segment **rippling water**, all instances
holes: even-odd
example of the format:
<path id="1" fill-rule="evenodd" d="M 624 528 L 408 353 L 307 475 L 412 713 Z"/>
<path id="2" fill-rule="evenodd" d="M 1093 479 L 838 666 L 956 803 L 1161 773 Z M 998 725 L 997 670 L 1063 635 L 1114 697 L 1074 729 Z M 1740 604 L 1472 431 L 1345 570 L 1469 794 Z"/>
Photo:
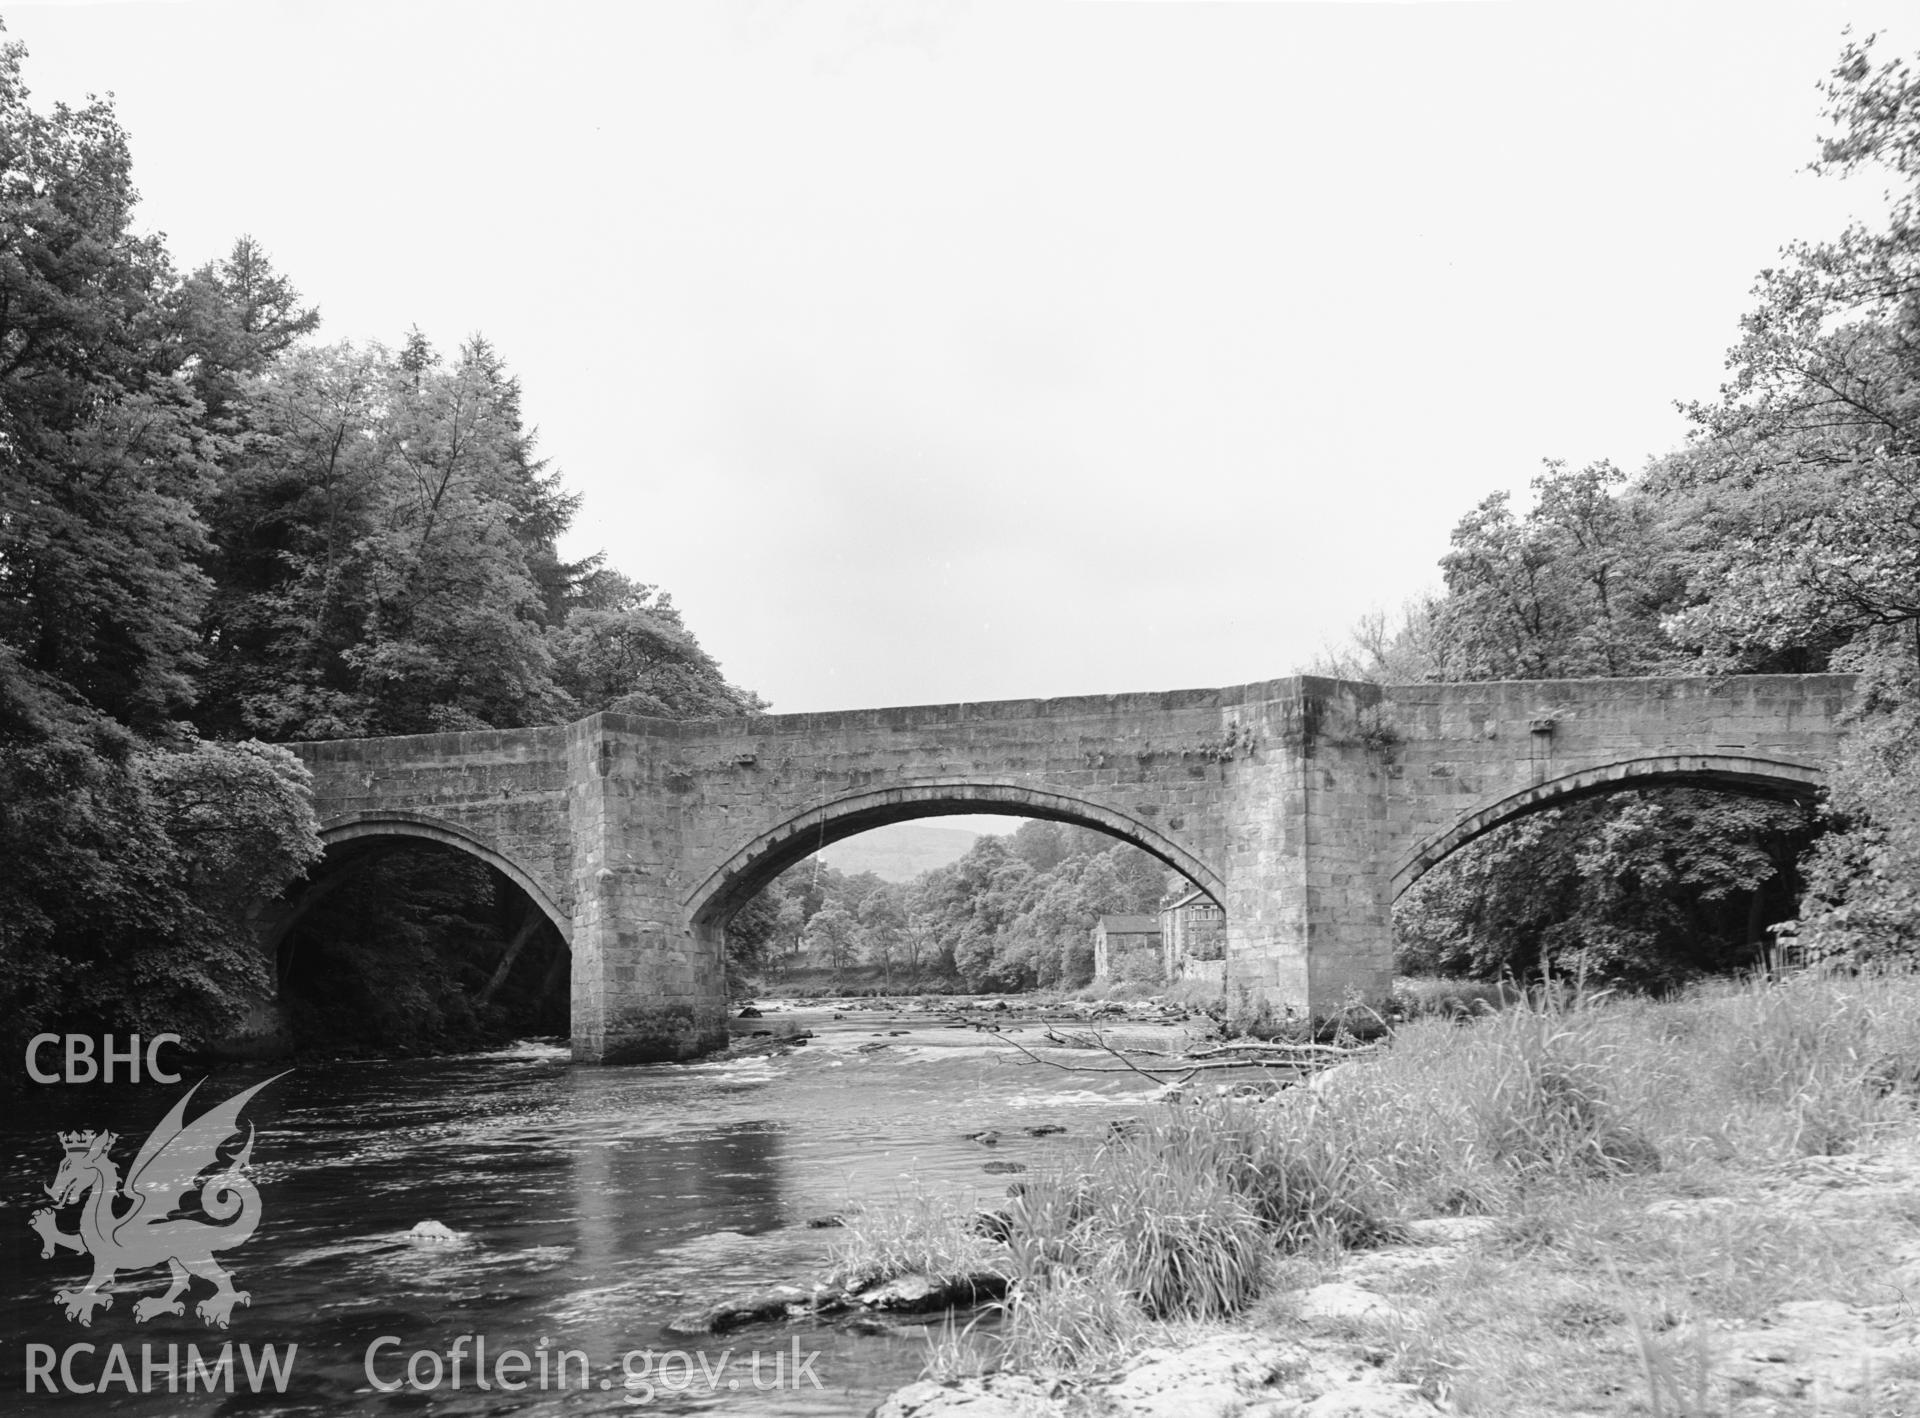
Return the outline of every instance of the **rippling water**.
<path id="1" fill-rule="evenodd" d="M 786 1055 L 716 1064 L 572 1069 L 563 1048 L 538 1043 L 447 1059 L 302 1065 L 264 1090 L 246 1112 L 259 1129 L 252 1168 L 264 1205 L 258 1233 L 222 1259 L 252 1299 L 221 1332 L 192 1315 L 208 1284 L 196 1280 L 184 1316 L 133 1322 L 134 1301 L 165 1290 L 165 1270 L 129 1272 L 89 1329 L 66 1320 L 51 1293 L 85 1280 L 87 1261 L 65 1250 L 46 1260 L 27 1224 L 61 1158 L 56 1131 L 112 1128 L 123 1176 L 138 1146 L 186 1086 L 45 1086 L 17 1101 L 0 1133 L 5 1350 L 0 1409 L 134 1414 L 703 1412 L 746 1415 L 864 1413 L 886 1391 L 919 1375 L 927 1354 L 925 1335 L 859 1336 L 828 1323 L 762 1326 L 705 1342 L 667 1339 L 659 1328 L 670 1315 L 733 1291 L 817 1277 L 838 1232 L 806 1227 L 807 1219 L 921 1189 L 993 1203 L 1007 1179 L 983 1172 L 987 1161 L 1036 1162 L 1062 1143 L 1023 1130 L 1054 1123 L 1083 1138 L 1139 1108 L 1144 1080 L 1059 1073 L 936 1017 L 856 1012 L 836 1023 L 823 1012 L 789 1015 L 818 1037 Z M 285 1394 L 166 1392 L 167 1345 L 184 1373 L 187 1344 L 209 1360 L 222 1344 L 299 1346 Z M 136 1394 L 115 1378 L 97 1394 L 26 1397 L 28 1363 L 82 1342 L 70 1370 L 80 1385 L 103 1379 L 113 1344 L 124 1347 Z M 528 1389 L 475 1389 L 470 1358 L 453 1389 L 444 1358 L 458 1335 L 485 1336 L 490 1369 L 509 1348 L 529 1356 Z M 376 1392 L 365 1369 L 368 1346 L 385 1335 L 397 1341 L 375 1355 L 374 1377 L 400 1383 L 416 1350 L 443 1356 L 438 1388 Z M 571 1359 L 565 1389 L 537 1387 L 541 1344 L 589 1357 L 586 1386 Z M 219 1071 L 195 1099 L 195 1111 L 275 1072 L 259 1068 Z M 621 1356 L 635 1350 L 687 1352 L 629 1390 Z M 453 1229 L 459 1241 L 423 1247 L 405 1234 L 427 1218 Z M 991 1151 L 962 1135 L 990 1127 L 1004 1136 Z M 60 1213 L 62 1230 L 75 1229 L 79 1207 Z M 794 1388 L 794 1364 L 818 1352 Z M 158 1370 L 142 1384 L 143 1351 Z"/>

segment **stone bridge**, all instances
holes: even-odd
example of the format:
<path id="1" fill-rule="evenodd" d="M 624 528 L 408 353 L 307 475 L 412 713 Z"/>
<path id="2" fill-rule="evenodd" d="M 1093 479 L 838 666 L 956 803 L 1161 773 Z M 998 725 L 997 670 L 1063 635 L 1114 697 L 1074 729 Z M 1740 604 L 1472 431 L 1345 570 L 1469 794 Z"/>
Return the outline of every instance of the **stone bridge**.
<path id="1" fill-rule="evenodd" d="M 675 722 L 601 714 L 567 726 L 293 745 L 313 773 L 317 809 L 328 845 L 369 837 L 422 838 L 454 846 L 490 863 L 525 890 L 571 946 L 574 1057 L 604 1063 L 687 1058 L 725 1043 L 724 928 L 731 913 L 785 868 L 838 839 L 890 822 L 948 813 L 1001 813 L 1065 821 L 1104 830 L 1150 852 L 1204 888 L 1227 909 L 1229 991 L 1316 1013 L 1336 1008 L 1351 991 L 1376 1000 L 1391 986 L 1391 901 L 1426 870 L 1471 839 L 1527 811 L 1621 786 L 1686 781 L 1752 794 L 1810 797 L 1834 762 L 1853 685 L 1846 675 L 1378 685 L 1302 676 L 1224 689 Z"/>

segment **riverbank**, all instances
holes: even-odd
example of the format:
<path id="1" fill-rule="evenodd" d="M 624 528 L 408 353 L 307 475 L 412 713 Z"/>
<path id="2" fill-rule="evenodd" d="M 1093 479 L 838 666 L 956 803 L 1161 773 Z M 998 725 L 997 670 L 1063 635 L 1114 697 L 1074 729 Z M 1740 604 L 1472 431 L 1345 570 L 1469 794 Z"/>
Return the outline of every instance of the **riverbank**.
<path id="1" fill-rule="evenodd" d="M 1800 977 L 1780 984 L 1713 985 L 1667 1001 L 1593 999 L 1560 1009 L 1525 1005 L 1463 1025 L 1425 1019 L 1400 1028 L 1389 1049 L 1258 1101 L 1191 1092 L 1137 1129 L 1068 1149 L 1021 1180 L 993 1223 L 933 1207 L 856 1216 L 842 1264 L 923 1269 L 999 1267 L 1012 1288 L 1006 1320 L 939 1343 L 929 1380 L 899 1391 L 877 1410 L 891 1418 L 1004 1413 L 1523 1414 L 1912 1414 L 1920 1411 L 1920 1130 L 1920 980 Z"/>

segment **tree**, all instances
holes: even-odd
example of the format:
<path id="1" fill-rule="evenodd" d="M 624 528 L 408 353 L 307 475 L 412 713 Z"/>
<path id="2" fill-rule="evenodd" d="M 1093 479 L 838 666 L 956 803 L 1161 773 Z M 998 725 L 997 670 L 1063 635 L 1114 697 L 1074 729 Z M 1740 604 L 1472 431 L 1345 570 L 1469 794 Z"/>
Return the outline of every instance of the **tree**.
<path id="1" fill-rule="evenodd" d="M 1102 847 L 1110 839 L 1066 823 L 1032 818 L 1022 823 L 1008 838 L 1009 848 L 1036 872 L 1049 873 L 1078 852 L 1090 850 L 1090 839 L 1097 839 Z"/>
<path id="2" fill-rule="evenodd" d="M 317 307 L 301 307 L 299 292 L 287 277 L 275 269 L 268 254 L 250 235 L 238 238 L 225 259 L 202 266 L 180 283 L 169 302 L 168 319 L 186 351 L 183 369 L 210 420 L 220 425 L 233 418 L 242 397 L 242 381 L 263 372 L 298 339 L 313 332 L 320 323 Z"/>
<path id="3" fill-rule="evenodd" d="M 384 432 L 388 474 L 376 524 L 361 544 L 366 612 L 357 641 L 339 651 L 373 706 L 373 728 L 381 734 L 513 726 L 554 720 L 563 706 L 542 628 L 543 601 L 527 560 L 528 544 L 548 544 L 562 510 L 545 505 L 555 493 L 543 476 L 519 417 L 519 390 L 484 340 L 466 344 L 452 369 L 431 371 L 418 384 L 395 378 Z"/>
<path id="4" fill-rule="evenodd" d="M 196 744 L 182 750 L 142 749 L 120 756 L 99 752 L 82 736 L 58 735 L 36 742 L 0 741 L 0 872 L 0 996 L 8 1041 L 21 1043 L 34 1032 L 113 1029 L 178 1033 L 196 1045 L 217 1038 L 238 1021 L 248 1002 L 270 993 L 267 967 L 252 939 L 249 916 L 253 903 L 277 894 L 319 855 L 306 771 L 289 753 L 257 744 Z"/>
<path id="5" fill-rule="evenodd" d="M 1810 959 L 1863 964 L 1912 963 L 1920 937 L 1920 777 L 1920 697 L 1909 674 L 1887 677 L 1884 666 L 1872 666 L 1864 677 L 1863 707 L 1832 780 L 1825 816 L 1829 830 L 1815 844 L 1804 865 L 1806 893 L 1789 933 L 1799 939 Z"/>
<path id="6" fill-rule="evenodd" d="M 1792 913 L 1793 848 L 1807 838 L 1801 818 L 1777 805 L 1701 792 L 1624 794 L 1534 816 L 1487 836 L 1440 864 L 1395 906 L 1402 967 L 1489 975 L 1555 970 L 1650 986 L 1754 960 L 1763 926 Z M 1631 484 L 1606 462 L 1573 471 L 1553 462 L 1533 482 L 1534 506 L 1517 516 L 1504 492 L 1490 496 L 1463 518 L 1442 561 L 1448 594 L 1433 604 L 1424 643 L 1441 678 L 1460 679 L 1620 676 L 1698 667 L 1667 632 L 1685 610 L 1696 570 L 1686 517 L 1658 490 Z"/>
<path id="7" fill-rule="evenodd" d="M 776 880 L 741 907 L 726 925 L 726 969 L 730 997 L 740 998 L 751 993 L 749 981 L 771 963 L 783 940 L 792 941 L 804 926 L 797 903 Z"/>
<path id="8" fill-rule="evenodd" d="M 209 505 L 216 590 L 203 625 L 208 665 L 198 721 L 212 733 L 257 732 L 272 738 L 335 738 L 368 733 L 374 713 L 342 651 L 356 643 L 369 613 L 366 544 L 379 524 L 386 493 L 381 429 L 391 372 L 382 348 L 340 345 L 291 351 L 245 388 L 247 436 L 239 453 L 228 460 Z"/>
<path id="9" fill-rule="evenodd" d="M 224 585 L 207 632 L 217 657 L 207 720 L 280 737 L 329 737 L 525 725 L 563 719 L 572 707 L 554 678 L 546 619 L 552 597 L 539 578 L 559 568 L 551 544 L 574 507 L 536 458 L 519 418 L 519 388 L 487 343 L 475 338 L 448 369 L 417 348 L 402 362 L 378 346 L 299 351 L 245 386 L 248 439 L 224 478 L 214 514 Z"/>
<path id="10" fill-rule="evenodd" d="M 1696 581 L 1699 603 L 1675 619 L 1673 630 L 1732 668 L 1798 646 L 1884 645 L 1871 631 L 1884 628 L 1912 654 L 1920 649 L 1920 531 L 1912 514 L 1920 495 L 1920 138 L 1920 86 L 1904 59 L 1874 65 L 1871 38 L 1849 44 L 1827 85 L 1827 115 L 1834 126 L 1811 169 L 1828 176 L 1877 167 L 1892 180 L 1885 224 L 1856 223 L 1830 242 L 1793 242 L 1761 277 L 1718 400 L 1687 406 L 1699 432 L 1692 449 L 1666 470 L 1664 482 L 1699 511 L 1720 506 Z"/>
<path id="11" fill-rule="evenodd" d="M 1552 461 L 1533 481 L 1535 504 L 1524 517 L 1514 515 L 1506 492 L 1493 493 L 1463 518 L 1452 533 L 1452 549 L 1441 561 L 1449 594 L 1434 609 L 1432 639 L 1435 668 L 1443 679 L 1553 678 L 1642 674 L 1666 665 L 1673 656 L 1660 623 L 1684 587 L 1655 508 L 1642 497 L 1619 494 L 1625 476 L 1604 461 L 1573 472 Z"/>
<path id="12" fill-rule="evenodd" d="M 766 705 L 757 696 L 730 685 L 684 623 L 670 597 L 611 572 L 600 571 L 584 581 L 577 606 L 548 633 L 556 680 L 580 714 L 603 710 L 664 718 L 731 716 L 761 712 Z"/>
<path id="13" fill-rule="evenodd" d="M 1876 64 L 1871 38 L 1849 44 L 1827 83 L 1829 133 L 1812 170 L 1830 176 L 1875 168 L 1889 180 L 1884 220 L 1856 223 L 1830 241 L 1793 243 L 1760 279 L 1718 399 L 1688 407 L 1698 429 L 1690 449 L 1658 470 L 1658 489 L 1683 506 L 1699 530 L 1694 604 L 1670 620 L 1671 632 L 1726 669 L 1847 667 L 1861 671 L 1860 708 L 1843 765 L 1832 781 L 1825 834 L 1808 858 L 1798 932 L 1812 956 L 1859 961 L 1912 957 L 1920 913 L 1911 884 L 1920 865 L 1920 761 L 1914 753 L 1920 689 L 1920 284 L 1920 81 L 1904 58 Z"/>
<path id="14" fill-rule="evenodd" d="M 476 335 L 444 362 L 416 330 L 396 357 L 377 345 L 308 347 L 319 316 L 252 238 L 180 280 L 158 238 L 136 234 L 128 141 L 106 100 L 35 112 L 22 81 L 23 47 L 0 43 L 0 855 L 0 1002 L 10 1030 L 71 1021 L 209 1038 L 266 983 L 267 969 L 247 940 L 246 915 L 298 873 L 316 850 L 305 779 L 289 756 L 250 742 L 556 722 L 614 704 L 657 715 L 756 712 L 760 701 L 726 683 L 665 596 L 615 575 L 596 557 L 563 562 L 554 547 L 577 507 L 523 423 L 519 385 L 496 350 Z M 422 979 L 506 981 L 527 939 L 482 871 L 413 865 L 371 873 L 360 901 L 439 961 Z M 371 939 L 380 932 L 335 904 L 310 918 Z M 663 652 L 618 664 L 643 630 Z M 484 903 L 454 911 L 442 899 L 455 883 Z M 558 652 L 582 699 L 558 682 Z"/>
<path id="15" fill-rule="evenodd" d="M 913 894 L 912 909 L 933 921 L 968 988 L 978 990 L 1018 990 L 1033 985 L 1031 962 L 1008 950 L 1000 933 L 1025 906 L 1025 894 L 1037 873 L 998 836 L 981 836 L 960 860 L 922 875 Z"/>
<path id="16" fill-rule="evenodd" d="M 190 701 L 197 656 L 195 621 L 208 585 L 196 562 L 206 543 L 194 506 L 210 485 L 215 446 L 190 390 L 167 371 L 179 361 L 163 320 L 173 274 L 159 242 L 131 232 L 134 193 L 126 137 L 105 100 L 36 114 L 21 79 L 22 45 L 0 45 L 0 636 L 8 691 L 0 711 L 11 730 L 31 732 L 48 702 L 64 701 L 146 732 L 161 729 Z"/>
<path id="17" fill-rule="evenodd" d="M 288 750 L 253 741 L 225 744 L 202 741 L 176 752 L 152 752 L 141 755 L 135 764 L 145 785 L 153 793 L 165 832 L 178 856 L 178 867 L 202 910 L 233 921 L 263 900 L 270 900 L 323 851 L 310 805 L 310 774 Z"/>
<path id="18" fill-rule="evenodd" d="M 881 967 L 886 985 L 891 989 L 893 965 L 900 950 L 905 929 L 905 913 L 896 890 L 888 883 L 883 882 L 860 901 L 856 914 L 858 945 L 862 958 Z"/>
<path id="19" fill-rule="evenodd" d="M 918 981 L 923 969 L 936 965 L 939 958 L 938 933 L 932 920 L 924 912 L 912 912 L 907 917 L 900 939 L 900 950 L 909 978 Z"/>
<path id="20" fill-rule="evenodd" d="M 605 709 L 675 718 L 759 712 L 761 700 L 728 684 L 665 595 L 603 567 L 598 557 L 563 563 L 554 547 L 578 506 L 542 461 L 521 421 L 519 386 L 488 342 L 476 337 L 446 366 L 416 329 L 399 357 L 376 345 L 294 349 L 241 386 L 243 436 L 211 506 L 219 589 L 206 622 L 210 691 L 200 719 L 208 727 L 286 738 L 320 738 L 558 722 Z"/>
<path id="21" fill-rule="evenodd" d="M 132 232 L 134 197 L 126 137 L 107 101 L 35 113 L 21 78 L 22 46 L 0 45 L 0 861 L 0 1013 L 9 1036 L 63 1028 L 170 1030 L 202 1042 L 229 1025 L 266 976 L 243 921 L 251 892 L 278 890 L 316 851 L 304 774 L 291 759 L 255 745 L 199 746 L 178 720 L 194 700 L 200 661 L 197 619 L 208 595 L 205 527 L 198 514 L 226 444 L 208 425 L 185 370 L 190 356 L 170 315 L 177 283 L 160 242 Z"/>
<path id="22" fill-rule="evenodd" d="M 1435 665 L 1434 624 L 1440 602 L 1432 594 L 1410 598 L 1394 614 L 1378 608 L 1363 614 L 1340 643 L 1324 646 L 1298 673 L 1379 684 L 1411 684 L 1438 678 Z"/>
<path id="23" fill-rule="evenodd" d="M 1418 973 L 1535 978 L 1543 973 L 1660 988 L 1695 976 L 1763 964 L 1767 924 L 1791 913 L 1795 883 L 1794 862 L 1812 827 L 1808 812 L 1799 806 L 1738 800 L 1710 790 L 1668 788 L 1628 792 L 1536 813 L 1499 828 L 1424 876 L 1396 903 L 1395 920 L 1402 967 Z"/>
<path id="24" fill-rule="evenodd" d="M 850 911 L 836 901 L 825 906 L 808 921 L 803 940 L 805 947 L 814 958 L 827 964 L 837 971 L 845 966 L 853 957 L 857 928 L 856 919 Z"/>

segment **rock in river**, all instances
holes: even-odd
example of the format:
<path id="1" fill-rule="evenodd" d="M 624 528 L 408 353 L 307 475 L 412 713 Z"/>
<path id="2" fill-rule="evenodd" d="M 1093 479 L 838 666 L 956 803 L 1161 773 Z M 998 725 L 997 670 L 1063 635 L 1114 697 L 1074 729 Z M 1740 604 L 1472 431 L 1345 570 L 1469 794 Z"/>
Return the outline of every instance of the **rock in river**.
<path id="1" fill-rule="evenodd" d="M 855 1298 L 859 1303 L 876 1309 L 908 1313 L 919 1313 L 980 1304 L 1000 1299 L 1007 1293 L 1008 1280 L 990 1271 L 975 1274 L 947 1277 L 934 1277 L 919 1273 L 900 1275 L 859 1293 Z"/>
<path id="2" fill-rule="evenodd" d="M 781 1285 L 764 1290 L 727 1297 L 704 1308 L 675 1315 L 665 1326 L 666 1333 L 676 1336 L 720 1335 L 756 1322 L 785 1319 L 792 1307 L 811 1307 L 814 1294 L 797 1286 Z"/>

